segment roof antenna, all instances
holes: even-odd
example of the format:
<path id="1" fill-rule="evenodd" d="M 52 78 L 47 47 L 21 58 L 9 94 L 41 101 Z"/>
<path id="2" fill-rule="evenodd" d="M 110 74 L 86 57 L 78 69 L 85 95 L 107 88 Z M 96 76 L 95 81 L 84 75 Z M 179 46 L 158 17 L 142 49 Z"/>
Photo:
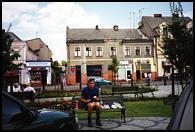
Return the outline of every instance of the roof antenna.
<path id="1" fill-rule="evenodd" d="M 13 23 L 9 23 L 9 26 L 6 32 L 9 32 L 11 28 L 12 24 Z"/>

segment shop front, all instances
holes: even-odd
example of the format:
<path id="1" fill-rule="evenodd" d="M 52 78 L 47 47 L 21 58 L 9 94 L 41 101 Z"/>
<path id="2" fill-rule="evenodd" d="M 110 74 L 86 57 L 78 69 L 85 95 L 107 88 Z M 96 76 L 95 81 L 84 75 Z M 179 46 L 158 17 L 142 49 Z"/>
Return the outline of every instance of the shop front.
<path id="1" fill-rule="evenodd" d="M 129 64 L 129 61 L 120 61 L 118 68 L 119 68 L 118 71 L 118 80 L 121 81 L 119 80 L 124 81 L 122 80 L 130 81 L 131 80 L 132 72 L 132 64 Z"/>
<path id="2" fill-rule="evenodd" d="M 27 64 L 27 74 L 28 72 L 27 76 L 28 84 L 32 84 L 30 85 L 35 87 L 38 86 L 42 86 L 43 84 L 48 85 L 52 84 L 51 83 L 51 62 L 49 61 L 28 61 Z"/>

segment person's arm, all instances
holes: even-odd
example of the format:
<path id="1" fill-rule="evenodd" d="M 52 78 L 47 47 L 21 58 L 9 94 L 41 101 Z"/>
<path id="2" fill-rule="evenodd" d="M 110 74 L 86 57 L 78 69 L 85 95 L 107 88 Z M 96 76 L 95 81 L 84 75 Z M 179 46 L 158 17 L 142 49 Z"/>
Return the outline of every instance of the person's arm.
<path id="1" fill-rule="evenodd" d="M 80 101 L 84 103 L 90 103 L 91 101 L 92 100 L 88 100 L 84 98 L 86 94 L 86 90 L 84 89 L 82 89 Z"/>
<path id="2" fill-rule="evenodd" d="M 90 103 L 91 101 L 83 98 L 82 96 L 80 99 L 81 102 L 86 103 Z"/>

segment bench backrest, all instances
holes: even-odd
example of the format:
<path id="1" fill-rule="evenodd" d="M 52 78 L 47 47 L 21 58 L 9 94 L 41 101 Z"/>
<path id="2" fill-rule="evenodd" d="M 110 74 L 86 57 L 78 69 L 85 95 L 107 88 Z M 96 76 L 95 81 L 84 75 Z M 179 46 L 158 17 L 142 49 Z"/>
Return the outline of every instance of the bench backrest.
<path id="1" fill-rule="evenodd" d="M 112 92 L 121 92 L 125 91 L 123 92 L 128 91 L 138 91 L 138 87 L 136 86 L 130 87 L 132 86 L 113 86 L 112 88 Z"/>
<path id="2" fill-rule="evenodd" d="M 101 95 L 100 98 L 101 101 L 102 99 L 103 104 L 113 104 L 113 102 L 119 103 L 123 106 L 124 106 L 123 97 L 122 95 Z"/>

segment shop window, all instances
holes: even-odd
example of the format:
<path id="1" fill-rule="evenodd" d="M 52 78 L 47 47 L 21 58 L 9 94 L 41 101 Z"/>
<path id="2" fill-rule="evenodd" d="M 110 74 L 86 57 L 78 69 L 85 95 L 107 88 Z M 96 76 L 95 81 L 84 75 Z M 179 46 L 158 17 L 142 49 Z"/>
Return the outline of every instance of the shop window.
<path id="1" fill-rule="evenodd" d="M 30 71 L 30 77 L 31 83 L 41 83 L 41 71 Z"/>

